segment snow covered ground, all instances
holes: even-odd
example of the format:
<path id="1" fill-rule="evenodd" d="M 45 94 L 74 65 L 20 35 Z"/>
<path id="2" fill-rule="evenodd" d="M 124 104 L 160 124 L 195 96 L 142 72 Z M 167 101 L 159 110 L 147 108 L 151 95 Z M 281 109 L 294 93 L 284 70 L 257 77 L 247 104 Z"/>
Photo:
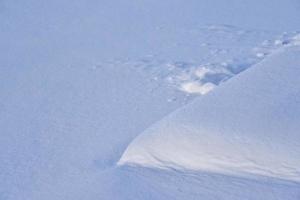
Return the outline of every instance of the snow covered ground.
<path id="1" fill-rule="evenodd" d="M 300 3 L 296 0 L 225 1 L 211 0 L 134 0 L 130 1 L 114 0 L 26 0 L 1 0 L 0 6 L 0 200 L 81 199 L 127 200 L 138 199 L 262 199 L 300 199 L 299 173 L 300 169 L 299 107 L 300 23 Z"/>

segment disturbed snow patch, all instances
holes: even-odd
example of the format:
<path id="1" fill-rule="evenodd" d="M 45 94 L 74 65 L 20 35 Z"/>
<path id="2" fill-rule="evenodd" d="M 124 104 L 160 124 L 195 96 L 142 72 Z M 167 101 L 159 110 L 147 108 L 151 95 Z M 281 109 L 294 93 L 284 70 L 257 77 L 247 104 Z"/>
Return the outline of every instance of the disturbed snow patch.
<path id="1" fill-rule="evenodd" d="M 259 31 L 249 31 L 230 26 L 222 25 L 220 26 L 209 26 L 191 30 L 182 31 L 184 36 L 196 40 L 193 44 L 188 42 L 180 44 L 176 44 L 174 48 L 180 48 L 189 50 L 194 49 L 199 53 L 196 57 L 192 57 L 188 60 L 178 60 L 162 58 L 155 53 L 148 55 L 141 59 L 134 60 L 130 59 L 124 60 L 113 60 L 102 65 L 124 65 L 134 67 L 150 74 L 152 81 L 159 81 L 172 87 L 189 95 L 203 95 L 211 91 L 217 86 L 243 71 L 260 62 L 270 55 L 277 51 L 286 47 L 300 44 L 300 34 L 297 32 L 278 34 L 278 33 Z"/>
<path id="2" fill-rule="evenodd" d="M 265 57 L 281 49 L 286 47 L 300 44 L 300 34 L 293 36 L 293 34 L 289 34 L 285 33 L 276 39 L 272 41 L 273 40 L 267 40 L 263 41 L 261 45 L 257 47 L 253 47 L 248 53 L 239 57 L 226 58 L 221 62 L 211 62 L 195 64 L 191 64 L 179 62 L 169 63 L 167 64 L 169 71 L 175 71 L 175 73 L 170 73 L 170 75 L 166 78 L 169 83 L 175 85 L 179 89 L 187 93 L 204 95 L 214 89 L 218 85 L 252 66 L 260 62 L 265 59 Z"/>

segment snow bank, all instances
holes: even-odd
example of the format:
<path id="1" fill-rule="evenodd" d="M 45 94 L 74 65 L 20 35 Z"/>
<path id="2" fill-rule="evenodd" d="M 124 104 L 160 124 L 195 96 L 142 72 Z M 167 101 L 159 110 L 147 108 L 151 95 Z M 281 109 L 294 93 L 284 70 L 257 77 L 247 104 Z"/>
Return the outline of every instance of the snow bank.
<path id="1" fill-rule="evenodd" d="M 291 180 L 300 181 L 300 81 L 299 77 L 300 71 L 300 48 L 295 45 L 291 45 L 271 56 L 264 61 L 235 78 L 219 87 L 214 91 L 200 98 L 157 123 L 134 140 L 129 146 L 119 161 L 119 165 L 141 165 L 147 167 L 184 169 L 200 171 L 206 171 L 243 176 L 259 175 Z"/>

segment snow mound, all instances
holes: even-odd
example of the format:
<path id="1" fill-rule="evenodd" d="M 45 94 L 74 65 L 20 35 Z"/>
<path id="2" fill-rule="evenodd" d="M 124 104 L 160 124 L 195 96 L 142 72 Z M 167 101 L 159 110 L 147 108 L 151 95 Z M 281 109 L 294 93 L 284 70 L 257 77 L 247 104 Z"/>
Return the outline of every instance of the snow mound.
<path id="1" fill-rule="evenodd" d="M 296 181 L 300 181 L 300 81 L 299 77 L 300 71 L 300 47 L 296 45 L 299 40 L 295 36 L 293 43 L 270 56 L 260 63 L 230 81 L 223 84 L 214 91 L 198 99 L 155 124 L 140 135 L 131 143 L 119 161 L 118 165 L 137 165 L 156 168 L 205 171 L 242 176 L 265 176 Z"/>

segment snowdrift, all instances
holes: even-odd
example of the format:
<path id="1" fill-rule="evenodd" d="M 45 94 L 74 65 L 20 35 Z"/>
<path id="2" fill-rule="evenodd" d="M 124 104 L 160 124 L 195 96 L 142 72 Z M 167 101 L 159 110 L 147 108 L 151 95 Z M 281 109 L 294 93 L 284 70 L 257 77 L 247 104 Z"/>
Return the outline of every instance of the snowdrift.
<path id="1" fill-rule="evenodd" d="M 300 47 L 295 45 L 282 49 L 255 66 L 224 84 L 206 96 L 200 97 L 193 102 L 160 121 L 148 129 L 134 140 L 129 146 L 118 163 L 120 165 L 139 165 L 147 167 L 171 169 L 204 171 L 241 176 L 265 176 L 296 181 L 300 181 L 300 81 L 299 77 L 300 71 Z"/>

